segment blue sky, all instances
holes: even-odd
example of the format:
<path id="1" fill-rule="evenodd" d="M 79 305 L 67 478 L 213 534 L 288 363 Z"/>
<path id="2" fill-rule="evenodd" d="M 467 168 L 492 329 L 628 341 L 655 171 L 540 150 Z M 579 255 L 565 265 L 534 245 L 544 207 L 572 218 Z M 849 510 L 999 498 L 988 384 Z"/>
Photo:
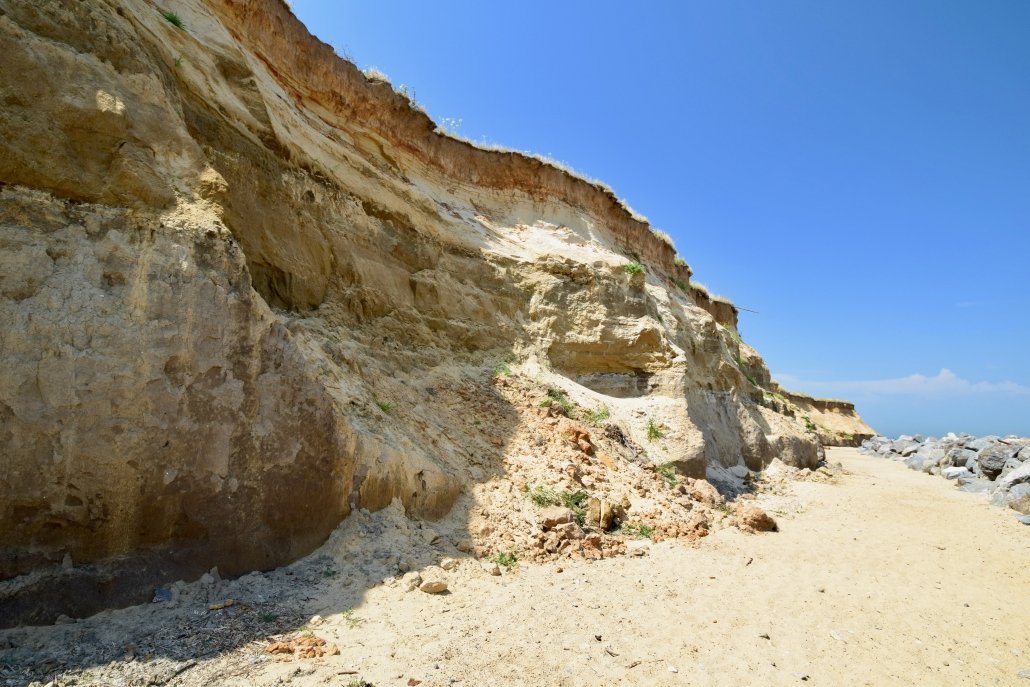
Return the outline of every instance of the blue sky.
<path id="1" fill-rule="evenodd" d="M 593 2 L 323 2 L 295 0 L 293 9 L 315 34 L 363 67 L 374 66 L 411 90 L 433 118 L 460 120 L 460 135 L 547 155 L 608 183 L 637 210 L 671 235 L 700 282 L 759 314 L 742 313 L 741 334 L 760 351 L 779 380 L 797 390 L 852 399 L 870 424 L 886 433 L 1030 433 L 1030 1 L 721 1 L 651 3 Z"/>

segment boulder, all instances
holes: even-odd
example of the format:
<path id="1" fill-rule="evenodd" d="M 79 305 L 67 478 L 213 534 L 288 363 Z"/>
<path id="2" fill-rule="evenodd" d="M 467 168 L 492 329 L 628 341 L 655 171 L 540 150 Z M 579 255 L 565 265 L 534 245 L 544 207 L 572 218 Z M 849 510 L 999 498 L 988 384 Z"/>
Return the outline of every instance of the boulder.
<path id="1" fill-rule="evenodd" d="M 942 474 L 946 479 L 955 480 L 964 477 L 972 477 L 972 474 L 970 470 L 964 466 L 958 467 L 952 466 L 954 467 L 947 467 L 943 469 Z"/>
<path id="2" fill-rule="evenodd" d="M 996 479 L 1000 474 L 1004 468 L 1007 461 L 1016 455 L 1020 447 L 998 442 L 988 447 L 980 450 L 977 455 L 977 462 L 982 473 L 991 480 Z"/>
<path id="3" fill-rule="evenodd" d="M 540 510 L 537 515 L 537 521 L 541 528 L 546 531 L 554 528 L 561 524 L 575 523 L 575 515 L 573 511 L 568 508 L 557 506 L 550 506 Z"/>
<path id="4" fill-rule="evenodd" d="M 965 444 L 966 448 L 976 451 L 982 450 L 991 446 L 998 441 L 999 437 L 992 435 L 969 441 Z"/>
<path id="5" fill-rule="evenodd" d="M 968 461 L 976 458 L 976 452 L 965 448 L 955 447 L 946 452 L 946 459 L 948 464 L 952 466 L 963 467 L 967 466 Z"/>
<path id="6" fill-rule="evenodd" d="M 737 513 L 737 523 L 739 528 L 746 531 L 754 531 L 765 532 L 778 530 L 778 526 L 775 520 L 763 510 L 757 507 L 748 505 L 743 505 L 738 508 Z"/>
<path id="7" fill-rule="evenodd" d="M 1008 472 L 999 478 L 999 482 L 1001 487 L 1008 489 L 1016 485 L 1030 482 L 1030 462 L 1024 462 L 1018 467 Z"/>
<path id="8" fill-rule="evenodd" d="M 992 485 L 990 480 L 974 478 L 959 478 L 958 481 L 960 491 L 971 493 L 988 493 Z"/>
<path id="9" fill-rule="evenodd" d="M 1020 513 L 1030 515 L 1030 483 L 1024 482 L 1013 486 L 1006 494 L 1006 500 L 1008 507 Z"/>
<path id="10" fill-rule="evenodd" d="M 610 501 L 591 497 L 587 503 L 585 524 L 590 527 L 596 527 L 604 531 L 608 530 L 625 518 L 625 510 L 620 503 Z"/>

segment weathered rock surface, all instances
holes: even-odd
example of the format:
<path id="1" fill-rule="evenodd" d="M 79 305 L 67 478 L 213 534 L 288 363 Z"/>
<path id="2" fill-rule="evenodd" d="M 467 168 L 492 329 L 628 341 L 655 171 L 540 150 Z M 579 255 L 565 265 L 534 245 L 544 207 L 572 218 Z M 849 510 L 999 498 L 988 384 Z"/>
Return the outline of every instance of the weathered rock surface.
<path id="1" fill-rule="evenodd" d="M 623 450 L 645 463 L 672 463 L 682 476 L 731 481 L 774 460 L 814 469 L 823 458 L 821 443 L 870 433 L 849 404 L 787 396 L 736 331 L 736 308 L 696 288 L 674 250 L 607 190 L 529 156 L 483 150 L 436 132 L 433 121 L 387 84 L 369 79 L 306 32 L 284 4 L 267 0 L 185 0 L 175 5 L 182 29 L 144 0 L 114 3 L 0 0 L 0 94 L 0 401 L 0 617 L 3 623 L 42 622 L 150 597 L 155 586 L 217 567 L 227 576 L 276 566 L 313 550 L 354 507 L 377 510 L 397 499 L 411 516 L 434 519 L 450 511 L 466 484 L 497 471 L 516 420 L 486 382 L 506 359 L 530 366 L 594 407 L 610 403 Z M 496 408 L 490 427 L 469 420 L 484 404 Z M 649 420 L 663 427 L 663 450 L 649 443 Z M 628 262 L 641 261 L 644 273 L 627 273 Z"/>

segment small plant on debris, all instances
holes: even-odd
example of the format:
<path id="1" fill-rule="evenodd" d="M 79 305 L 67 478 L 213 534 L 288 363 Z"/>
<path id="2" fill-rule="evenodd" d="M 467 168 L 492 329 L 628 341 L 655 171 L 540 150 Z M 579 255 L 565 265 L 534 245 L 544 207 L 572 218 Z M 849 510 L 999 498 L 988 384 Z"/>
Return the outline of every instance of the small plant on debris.
<path id="1" fill-rule="evenodd" d="M 629 522 L 623 522 L 619 528 L 619 532 L 628 536 L 639 538 L 652 538 L 654 531 L 652 527 L 643 523 Z"/>
<path id="2" fill-rule="evenodd" d="M 540 407 L 546 408 L 555 406 L 561 409 L 564 414 L 569 418 L 573 418 L 575 414 L 575 407 L 562 390 L 551 388 L 546 393 L 547 397 L 540 403 Z"/>
<path id="3" fill-rule="evenodd" d="M 646 435 L 648 440 L 652 442 L 663 437 L 664 433 L 653 418 L 649 418 L 646 427 Z"/>
<path id="4" fill-rule="evenodd" d="M 656 472 L 664 478 L 668 483 L 670 487 L 675 487 L 679 482 L 674 463 L 665 463 L 660 465 L 655 468 Z"/>
<path id="5" fill-rule="evenodd" d="M 571 492 L 563 491 L 560 495 L 561 504 L 570 509 L 574 514 L 578 525 L 581 527 L 585 524 L 586 512 L 585 503 L 589 496 L 585 491 L 579 490 L 575 492 Z"/>
<path id="6" fill-rule="evenodd" d="M 557 505 L 561 505 L 561 498 L 554 490 L 540 485 L 538 485 L 529 491 L 529 497 L 532 502 L 541 507 Z"/>
<path id="7" fill-rule="evenodd" d="M 610 411 L 607 406 L 602 405 L 597 410 L 586 410 L 582 411 L 582 418 L 589 423 L 596 426 L 599 426 L 608 420 L 610 416 Z"/>
<path id="8" fill-rule="evenodd" d="M 364 620 L 354 615 L 354 608 L 350 608 L 342 612 L 342 616 L 344 621 L 350 629 L 356 628 L 363 624 Z"/>
<path id="9" fill-rule="evenodd" d="M 497 552 L 488 559 L 502 567 L 511 567 L 517 564 L 517 554 L 513 552 Z"/>
<path id="10" fill-rule="evenodd" d="M 818 426 L 813 422 L 809 416 L 805 415 L 802 419 L 806 427 L 807 431 L 814 433 L 818 432 Z"/>
<path id="11" fill-rule="evenodd" d="M 393 402 L 376 399 L 375 402 L 378 407 L 385 413 L 389 414 L 396 407 Z"/>
<path id="12" fill-rule="evenodd" d="M 643 266 L 638 262 L 631 262 L 623 266 L 624 271 L 631 275 L 640 274 L 644 272 Z"/>
<path id="13" fill-rule="evenodd" d="M 279 617 L 275 613 L 267 611 L 263 611 L 256 614 L 259 620 L 266 623 L 275 621 Z"/>
<path id="14" fill-rule="evenodd" d="M 176 13 L 169 11 L 163 11 L 161 13 L 165 20 L 180 29 L 184 29 L 183 21 Z"/>
<path id="15" fill-rule="evenodd" d="M 337 572 L 331 568 L 327 567 L 322 572 L 323 577 L 328 578 L 335 578 Z"/>

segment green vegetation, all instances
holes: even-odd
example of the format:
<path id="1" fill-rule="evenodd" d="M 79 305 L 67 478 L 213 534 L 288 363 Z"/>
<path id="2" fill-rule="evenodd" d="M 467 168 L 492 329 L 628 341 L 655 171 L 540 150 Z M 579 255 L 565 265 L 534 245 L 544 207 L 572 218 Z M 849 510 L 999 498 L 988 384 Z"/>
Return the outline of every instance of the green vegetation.
<path id="1" fill-rule="evenodd" d="M 597 426 L 601 425 L 609 419 L 610 415 L 610 411 L 607 406 L 602 405 L 597 410 L 582 410 L 581 415 L 582 419 L 591 424 Z"/>
<path id="2" fill-rule="evenodd" d="M 638 538 L 652 538 L 654 532 L 651 526 L 641 523 L 635 523 L 625 522 L 620 525 L 619 532 L 626 535 Z"/>
<path id="3" fill-rule="evenodd" d="M 494 377 L 509 376 L 512 374 L 511 368 L 506 362 L 501 362 L 494 366 L 493 371 Z"/>
<path id="4" fill-rule="evenodd" d="M 263 622 L 273 622 L 278 618 L 277 614 L 267 611 L 262 611 L 257 614 L 258 619 Z"/>
<path id="5" fill-rule="evenodd" d="M 679 255 L 677 254 L 674 259 L 674 264 L 680 267 L 686 267 L 687 265 L 686 261 Z"/>
<path id="6" fill-rule="evenodd" d="M 578 525 L 582 527 L 585 523 L 586 509 L 584 505 L 589 496 L 585 491 L 579 490 L 575 492 L 561 492 L 560 498 L 563 505 L 573 511 Z"/>
<path id="7" fill-rule="evenodd" d="M 175 67 L 179 68 L 183 65 L 183 60 L 182 56 L 181 56 L 174 58 L 174 63 Z"/>
<path id="8" fill-rule="evenodd" d="M 674 284 L 681 290 L 685 292 L 687 291 L 687 284 L 680 279 L 674 277 L 673 279 Z"/>
<path id="9" fill-rule="evenodd" d="M 656 472 L 664 478 L 668 483 L 670 487 L 675 487 L 679 482 L 678 476 L 674 464 L 670 463 L 666 463 L 659 465 L 655 468 Z"/>
<path id="10" fill-rule="evenodd" d="M 537 485 L 528 491 L 528 496 L 533 503 L 541 507 L 561 505 L 571 510 L 575 515 L 577 522 L 581 527 L 584 523 L 586 513 L 585 504 L 589 496 L 587 492 L 580 490 L 573 492 L 564 491 L 558 492 L 545 486 Z"/>
<path id="11" fill-rule="evenodd" d="M 350 629 L 355 629 L 364 623 L 364 620 L 354 615 L 354 608 L 349 608 L 341 613 L 344 621 Z"/>
<path id="12" fill-rule="evenodd" d="M 532 502 L 541 507 L 555 505 L 560 505 L 562 501 L 558 493 L 547 487 L 538 485 L 529 491 L 529 497 Z"/>
<path id="13" fill-rule="evenodd" d="M 575 407 L 565 394 L 560 389 L 550 388 L 546 393 L 547 397 L 540 403 L 540 407 L 551 407 L 557 404 L 567 417 L 571 418 L 575 417 Z"/>
<path id="14" fill-rule="evenodd" d="M 504 567 L 511 567 L 516 565 L 518 559 L 515 552 L 497 552 L 489 559 L 498 565 Z"/>
<path id="15" fill-rule="evenodd" d="M 638 262 L 631 262 L 624 265 L 625 272 L 631 275 L 640 274 L 644 272 L 643 266 Z"/>
<path id="16" fill-rule="evenodd" d="M 185 29 L 181 18 L 175 13 L 170 11 L 162 12 L 161 13 L 165 20 L 180 29 Z"/>
<path id="17" fill-rule="evenodd" d="M 322 572 L 323 577 L 328 578 L 333 578 L 337 575 L 337 571 L 327 567 Z"/>
<path id="18" fill-rule="evenodd" d="M 385 413 L 389 414 L 396 407 L 393 402 L 376 399 L 375 402 L 378 407 Z"/>
<path id="19" fill-rule="evenodd" d="M 654 441 L 663 437 L 664 434 L 659 426 L 653 418 L 649 418 L 646 427 L 646 436 L 649 441 Z"/>
<path id="20" fill-rule="evenodd" d="M 801 417 L 806 427 L 807 431 L 814 433 L 818 432 L 818 426 L 813 422 L 809 416 L 806 415 Z"/>

